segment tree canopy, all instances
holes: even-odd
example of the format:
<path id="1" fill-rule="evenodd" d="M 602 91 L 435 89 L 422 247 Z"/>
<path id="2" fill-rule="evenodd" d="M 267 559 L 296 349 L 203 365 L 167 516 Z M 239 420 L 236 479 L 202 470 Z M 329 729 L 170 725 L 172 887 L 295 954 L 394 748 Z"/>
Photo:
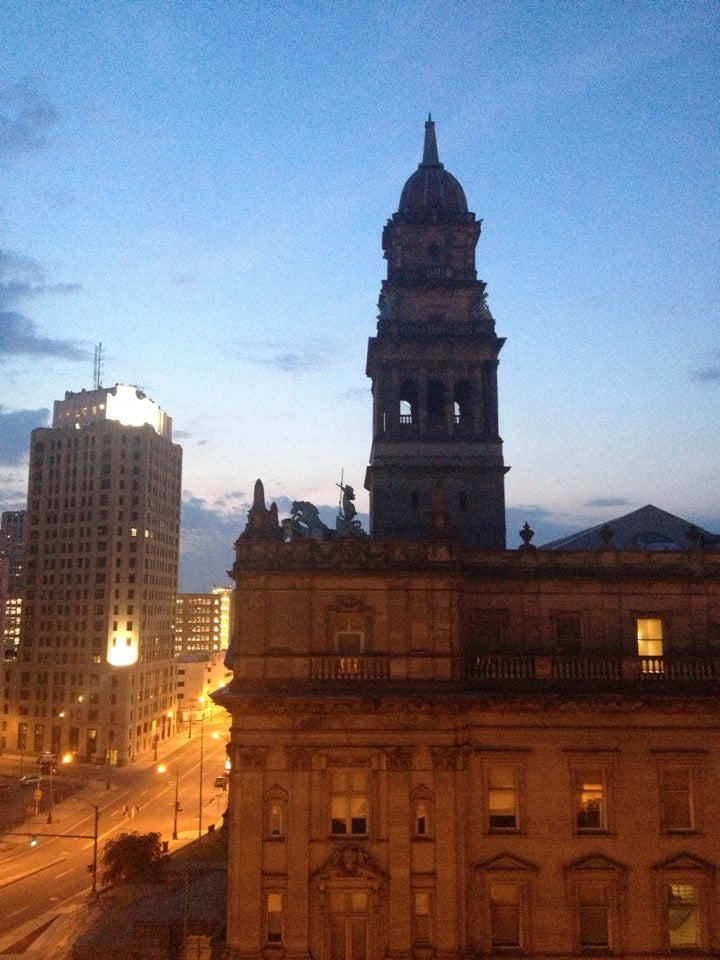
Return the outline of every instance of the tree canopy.
<path id="1" fill-rule="evenodd" d="M 142 834 L 135 832 L 126 832 L 111 838 L 105 843 L 102 854 L 102 877 L 105 884 L 150 882 L 158 879 L 162 854 L 161 835 L 157 832 Z"/>

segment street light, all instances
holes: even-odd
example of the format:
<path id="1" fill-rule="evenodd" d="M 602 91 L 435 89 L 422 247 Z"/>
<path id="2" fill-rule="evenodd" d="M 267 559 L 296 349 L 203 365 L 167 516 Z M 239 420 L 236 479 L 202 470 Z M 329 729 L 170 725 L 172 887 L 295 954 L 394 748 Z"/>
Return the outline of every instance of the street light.
<path id="1" fill-rule="evenodd" d="M 201 696 L 198 701 L 202 705 L 201 720 L 200 747 L 200 762 L 199 766 L 200 776 L 199 788 L 198 837 L 200 843 L 202 840 L 202 810 L 203 788 L 203 767 L 204 729 L 205 710 L 204 707 L 205 698 Z"/>
<path id="2" fill-rule="evenodd" d="M 97 896 L 97 862 L 99 826 L 99 806 L 96 804 L 82 797 L 75 798 L 87 804 L 94 808 L 94 824 L 93 845 L 93 860 L 91 868 L 92 878 L 92 885 L 91 892 L 94 898 Z"/>
<path id="3" fill-rule="evenodd" d="M 53 779 L 54 765 L 52 759 L 49 766 L 49 799 L 47 819 L 47 824 L 52 824 L 52 810 L 54 797 L 53 796 Z"/>
<path id="4" fill-rule="evenodd" d="M 178 820 L 179 798 L 179 767 L 175 767 L 175 787 L 174 810 L 173 828 L 172 839 L 177 841 L 178 837 L 177 824 Z M 168 767 L 162 763 L 158 768 L 158 772 L 163 773 L 168 772 Z"/>

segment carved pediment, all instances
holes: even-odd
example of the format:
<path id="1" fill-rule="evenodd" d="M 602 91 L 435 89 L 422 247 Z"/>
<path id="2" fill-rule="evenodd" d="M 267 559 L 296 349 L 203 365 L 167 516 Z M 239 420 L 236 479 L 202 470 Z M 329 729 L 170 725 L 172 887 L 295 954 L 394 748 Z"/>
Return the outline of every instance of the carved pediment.
<path id="1" fill-rule="evenodd" d="M 566 865 L 565 871 L 602 871 L 623 872 L 627 872 L 627 866 L 601 853 L 593 853 L 578 859 Z"/>
<path id="2" fill-rule="evenodd" d="M 537 872 L 538 868 L 536 864 L 508 853 L 503 853 L 487 861 L 481 862 L 475 865 L 476 870 L 485 872 L 494 871 L 510 871 Z"/>
<path id="3" fill-rule="evenodd" d="M 362 878 L 375 881 L 385 879 L 386 875 L 375 858 L 366 850 L 359 845 L 344 845 L 332 853 L 321 867 L 313 873 L 313 879 L 318 880 L 327 880 L 341 878 Z"/>
<path id="4" fill-rule="evenodd" d="M 655 864 L 654 869 L 658 871 L 676 872 L 701 872 L 710 875 L 714 873 L 715 869 L 713 864 L 701 858 L 686 852 L 682 852 L 677 855 Z"/>

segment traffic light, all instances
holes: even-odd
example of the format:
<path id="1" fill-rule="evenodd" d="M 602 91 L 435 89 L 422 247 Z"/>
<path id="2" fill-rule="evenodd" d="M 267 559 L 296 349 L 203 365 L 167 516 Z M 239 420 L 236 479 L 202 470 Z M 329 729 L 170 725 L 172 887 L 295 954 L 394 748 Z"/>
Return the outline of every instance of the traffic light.
<path id="1" fill-rule="evenodd" d="M 33 835 L 30 840 L 30 846 L 34 848 L 35 847 L 37 846 L 38 840 L 36 835 Z"/>

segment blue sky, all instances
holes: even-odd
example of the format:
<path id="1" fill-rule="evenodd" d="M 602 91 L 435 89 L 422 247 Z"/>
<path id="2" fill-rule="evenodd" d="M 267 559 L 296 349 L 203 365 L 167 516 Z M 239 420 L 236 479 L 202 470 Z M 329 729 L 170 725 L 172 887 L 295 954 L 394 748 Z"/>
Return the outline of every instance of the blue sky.
<path id="1" fill-rule="evenodd" d="M 104 384 L 137 383 L 174 418 L 175 439 L 184 446 L 184 517 L 180 589 L 202 589 L 225 581 L 257 476 L 282 509 L 293 499 L 308 499 L 333 514 L 341 472 L 355 488 L 360 512 L 368 508 L 362 481 L 370 450 L 371 398 L 364 371 L 367 337 L 374 335 L 380 284 L 385 272 L 380 235 L 421 155 L 424 120 L 432 112 L 442 161 L 464 186 L 470 207 L 484 222 L 476 260 L 501 337 L 500 418 L 507 465 L 508 547 L 518 546 L 517 532 L 528 519 L 541 543 L 650 503 L 719 532 L 718 440 L 720 384 L 718 172 L 720 4 L 693 0 L 522 2 L 272 2 L 0 0 L 0 509 L 24 507 L 29 430 L 48 422 L 54 399 L 92 385 L 94 345 L 104 344 Z"/>

